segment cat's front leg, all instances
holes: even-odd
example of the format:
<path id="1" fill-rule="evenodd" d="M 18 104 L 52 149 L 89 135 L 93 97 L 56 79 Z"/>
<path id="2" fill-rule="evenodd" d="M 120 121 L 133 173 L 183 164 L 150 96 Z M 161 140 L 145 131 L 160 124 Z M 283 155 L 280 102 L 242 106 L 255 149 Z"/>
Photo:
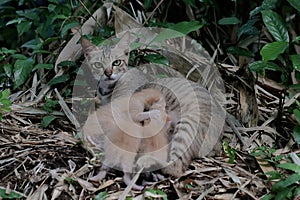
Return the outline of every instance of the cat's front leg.
<path id="1" fill-rule="evenodd" d="M 123 179 L 124 183 L 128 186 L 128 185 L 133 184 L 132 187 L 133 191 L 134 190 L 140 191 L 144 189 L 144 186 L 137 185 L 136 183 L 130 183 L 132 182 L 132 178 L 131 177 L 132 173 L 133 165 L 129 165 L 129 164 L 122 163 L 122 169 L 124 174 Z"/>
<path id="2" fill-rule="evenodd" d="M 97 183 L 104 179 L 107 173 L 107 169 L 101 169 L 101 171 L 96 175 L 88 179 L 88 180 L 93 182 L 97 182 Z"/>
<path id="3" fill-rule="evenodd" d="M 128 173 L 124 172 L 123 180 L 126 185 L 127 185 L 131 184 L 132 180 L 131 177 L 131 173 Z M 144 189 L 144 186 L 138 185 L 134 183 L 132 187 L 133 191 L 134 190 L 140 191 Z"/>

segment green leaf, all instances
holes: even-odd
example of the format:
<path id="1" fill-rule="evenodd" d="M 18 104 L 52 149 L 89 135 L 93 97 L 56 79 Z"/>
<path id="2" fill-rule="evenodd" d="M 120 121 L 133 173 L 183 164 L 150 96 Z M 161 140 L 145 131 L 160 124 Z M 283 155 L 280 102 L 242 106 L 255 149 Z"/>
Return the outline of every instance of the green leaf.
<path id="1" fill-rule="evenodd" d="M 300 36 L 298 36 L 292 41 L 295 42 L 300 41 Z"/>
<path id="2" fill-rule="evenodd" d="M 232 54 L 241 56 L 254 57 L 254 54 L 250 51 L 246 49 L 244 49 L 240 47 L 230 46 L 232 47 L 229 47 L 226 49 L 227 53 L 231 53 Z"/>
<path id="3" fill-rule="evenodd" d="M 300 126 L 298 125 L 294 127 L 293 132 L 294 137 L 298 145 L 300 145 Z"/>
<path id="4" fill-rule="evenodd" d="M 203 28 L 203 23 L 202 23 L 198 21 L 182 21 L 184 22 L 180 22 L 176 24 L 172 25 L 169 26 L 170 29 L 177 31 L 186 35 L 191 32 L 194 31 L 195 31 L 201 28 L 202 26 Z"/>
<path id="5" fill-rule="evenodd" d="M 63 61 L 59 63 L 58 66 L 64 67 L 68 66 L 66 67 L 71 66 L 76 66 L 76 63 L 73 61 Z"/>
<path id="6" fill-rule="evenodd" d="M 232 149 L 229 145 L 227 141 L 224 141 L 222 145 L 223 147 L 224 152 L 227 154 L 228 154 L 228 155 L 230 159 L 229 158 L 229 163 L 232 163 L 230 164 L 234 163 L 235 157 L 235 153 L 234 149 Z"/>
<path id="7" fill-rule="evenodd" d="M 294 195 L 295 197 L 300 195 L 300 188 L 296 188 L 294 192 Z"/>
<path id="8" fill-rule="evenodd" d="M 299 12 L 300 12 L 300 1 L 298 0 L 288 0 L 289 3 Z"/>
<path id="9" fill-rule="evenodd" d="M 17 25 L 17 27 L 18 35 L 20 36 L 24 33 L 29 31 L 31 27 L 32 23 L 33 22 L 25 21 L 20 23 Z"/>
<path id="10" fill-rule="evenodd" d="M 98 193 L 95 197 L 94 200 L 105 200 L 107 197 L 108 193 L 106 192 L 102 192 Z"/>
<path id="11" fill-rule="evenodd" d="M 53 79 L 48 82 L 49 87 L 50 86 L 60 83 L 67 82 L 65 81 L 69 80 L 70 76 L 67 74 L 62 75 L 57 77 L 54 77 Z"/>
<path id="12" fill-rule="evenodd" d="M 254 26 L 255 24 L 258 20 L 256 19 L 250 19 L 247 23 L 241 26 L 238 31 L 238 38 L 239 38 L 243 35 L 255 35 L 255 36 L 259 34 L 259 33 L 258 29 Z"/>
<path id="13" fill-rule="evenodd" d="M 167 199 L 167 194 L 161 190 L 149 189 L 148 189 L 145 191 L 151 193 L 155 195 L 160 195 L 161 197 L 160 198 L 164 199 L 162 200 L 167 200 L 168 198 Z"/>
<path id="14" fill-rule="evenodd" d="M 1 99 L 0 102 L 3 106 L 3 107 L 7 107 L 11 106 L 11 101 L 7 99 Z"/>
<path id="15" fill-rule="evenodd" d="M 48 5 L 48 10 L 49 12 L 53 12 L 55 10 L 56 6 L 57 5 L 51 4 Z"/>
<path id="16" fill-rule="evenodd" d="M 35 39 L 31 39 L 33 40 L 28 41 L 21 46 L 22 47 L 37 50 L 35 49 L 39 49 L 42 45 L 41 41 L 37 38 Z"/>
<path id="17" fill-rule="evenodd" d="M 153 54 L 149 54 L 145 56 L 144 59 L 150 62 L 161 64 L 168 66 L 169 64 L 169 62 L 166 57 L 165 57 L 161 55 Z"/>
<path id="18" fill-rule="evenodd" d="M 56 117 L 51 115 L 47 116 L 44 116 L 42 120 L 42 124 L 43 128 L 44 128 L 48 127 L 51 122 L 56 119 Z"/>
<path id="19" fill-rule="evenodd" d="M 50 54 L 53 52 L 46 50 L 35 50 L 34 49 L 33 54 Z"/>
<path id="20" fill-rule="evenodd" d="M 182 33 L 171 29 L 165 29 L 157 35 L 152 41 L 151 43 L 156 43 L 156 42 L 158 43 L 166 40 L 169 39 L 180 37 L 184 37 L 186 35 Z"/>
<path id="21" fill-rule="evenodd" d="M 34 65 L 36 66 L 32 69 L 34 70 L 43 69 L 53 69 L 54 65 L 52 64 L 38 63 L 40 64 Z"/>
<path id="22" fill-rule="evenodd" d="M 300 166 L 294 163 L 281 163 L 283 164 L 278 164 L 277 167 L 278 167 L 289 170 L 294 171 L 296 173 L 300 174 Z"/>
<path id="23" fill-rule="evenodd" d="M 2 47 L 0 53 L 2 52 L 7 55 L 8 54 L 15 54 L 17 51 L 16 50 L 8 49 L 4 47 Z"/>
<path id="24" fill-rule="evenodd" d="M 12 109 L 8 106 L 3 106 L 1 107 L 0 107 L 3 112 L 10 112 L 11 110 Z"/>
<path id="25" fill-rule="evenodd" d="M 55 20 L 56 19 L 64 19 L 62 20 L 68 19 L 68 17 L 62 14 L 58 14 L 60 15 L 55 15 L 53 19 Z"/>
<path id="26" fill-rule="evenodd" d="M 234 17 L 226 17 L 228 18 L 223 18 L 218 21 L 218 24 L 223 25 L 230 25 L 239 24 L 240 22 L 240 20 L 238 18 Z"/>
<path id="27" fill-rule="evenodd" d="M 25 55 L 21 54 L 14 54 L 12 55 L 11 56 L 11 57 L 17 59 L 22 60 L 26 60 L 27 58 Z"/>
<path id="28" fill-rule="evenodd" d="M 274 42 L 266 44 L 261 50 L 260 53 L 263 59 L 263 61 L 275 60 L 278 56 L 286 50 L 290 43 L 282 41 L 280 42 Z"/>
<path id="29" fill-rule="evenodd" d="M 169 39 L 180 37 L 184 37 L 185 36 L 189 33 L 199 29 L 204 25 L 198 21 L 191 21 L 189 22 L 182 22 L 172 25 L 169 26 L 169 29 L 165 29 L 156 36 L 152 41 L 154 43 L 158 43 L 166 40 Z"/>
<path id="30" fill-rule="evenodd" d="M 277 179 L 281 179 L 282 176 L 281 175 L 278 171 L 271 171 L 264 173 L 270 177 L 267 179 L 272 180 Z"/>
<path id="31" fill-rule="evenodd" d="M 67 24 L 62 28 L 61 33 L 61 37 L 63 37 L 64 36 L 66 32 L 72 28 L 77 27 L 75 26 L 79 26 L 79 23 L 77 22 L 72 22 L 68 24 Z"/>
<path id="32" fill-rule="evenodd" d="M 289 38 L 288 31 L 281 17 L 275 12 L 271 10 L 265 10 L 261 12 L 263 21 L 266 26 L 268 30 L 272 35 L 275 39 L 277 41 L 282 41 L 289 42 Z"/>
<path id="33" fill-rule="evenodd" d="M 24 17 L 25 17 L 31 20 L 32 21 L 36 21 L 36 22 L 40 20 L 40 18 L 38 14 L 37 13 L 37 9 L 28 9 L 30 10 L 25 10 L 24 13 Z"/>
<path id="34" fill-rule="evenodd" d="M 279 181 L 272 186 L 272 191 L 276 192 L 284 190 L 291 185 L 299 181 L 300 181 L 300 174 L 292 174 L 292 175 L 283 180 Z"/>
<path id="35" fill-rule="evenodd" d="M 263 197 L 261 200 L 270 200 L 274 198 L 276 196 L 272 194 L 269 194 L 264 196 Z"/>
<path id="36" fill-rule="evenodd" d="M 5 63 L 3 67 L 6 75 L 9 77 L 13 76 L 12 75 L 13 67 L 11 64 L 7 63 Z"/>
<path id="37" fill-rule="evenodd" d="M 275 195 L 275 200 L 282 200 L 291 199 L 292 193 L 292 189 L 293 191 L 295 187 L 289 187 L 281 191 L 277 192 L 276 197 Z"/>
<path id="38" fill-rule="evenodd" d="M 145 0 L 144 2 L 144 6 L 145 10 L 148 10 L 149 9 L 151 5 L 153 0 Z"/>
<path id="39" fill-rule="evenodd" d="M 276 6 L 278 2 L 278 0 L 264 0 L 262 3 L 262 8 L 265 10 L 270 10 L 276 8 Z"/>
<path id="40" fill-rule="evenodd" d="M 299 125 L 300 123 L 300 110 L 299 109 L 295 109 L 294 108 L 293 113 L 298 123 Z"/>
<path id="41" fill-rule="evenodd" d="M 2 117 L 3 117 L 2 113 L 0 111 L 0 123 L 2 121 Z M 1 198 L 1 194 L 0 195 Z M 1 193 L 1 190 L 0 192 Z"/>
<path id="42" fill-rule="evenodd" d="M 196 7 L 195 0 L 183 0 L 184 3 L 190 6 L 195 7 Z"/>
<path id="43" fill-rule="evenodd" d="M 300 84 L 292 84 L 294 85 L 290 85 L 289 88 L 296 90 L 300 90 Z"/>
<path id="44" fill-rule="evenodd" d="M 73 179 L 69 177 L 66 177 L 65 180 L 71 184 L 75 185 L 79 185 L 78 181 Z"/>
<path id="45" fill-rule="evenodd" d="M 262 61 L 256 61 L 258 62 L 254 62 L 249 65 L 249 69 L 252 71 L 256 71 L 259 72 L 263 71 L 267 69 L 267 70 L 278 71 L 282 71 L 282 69 L 277 65 L 275 63 Z"/>
<path id="46" fill-rule="evenodd" d="M 292 62 L 293 66 L 294 69 L 300 71 L 300 55 L 290 55 L 290 58 Z"/>
<path id="47" fill-rule="evenodd" d="M 19 193 L 13 190 L 8 194 L 7 194 L 5 189 L 1 189 L 0 187 L 0 197 L 4 199 L 19 199 L 23 197 L 24 196 Z M 0 120 L 1 122 L 1 118 Z"/>
<path id="48" fill-rule="evenodd" d="M 0 6 L 2 6 L 7 3 L 12 1 L 14 0 L 1 0 L 0 2 Z"/>
<path id="49" fill-rule="evenodd" d="M 3 99 L 8 99 L 8 98 L 10 94 L 10 90 L 8 89 L 6 89 L 0 92 L 0 100 Z"/>
<path id="50" fill-rule="evenodd" d="M 14 81 L 15 79 L 14 85 L 14 89 L 15 89 L 21 85 L 26 81 L 29 76 L 31 71 L 32 71 L 33 65 L 33 61 L 28 59 L 26 60 L 16 60 L 13 71 L 14 71 Z"/>
<path id="51" fill-rule="evenodd" d="M 14 19 L 7 22 L 6 25 L 7 26 L 13 24 L 18 23 L 18 24 L 25 20 L 24 18 L 17 18 L 19 19 Z"/>

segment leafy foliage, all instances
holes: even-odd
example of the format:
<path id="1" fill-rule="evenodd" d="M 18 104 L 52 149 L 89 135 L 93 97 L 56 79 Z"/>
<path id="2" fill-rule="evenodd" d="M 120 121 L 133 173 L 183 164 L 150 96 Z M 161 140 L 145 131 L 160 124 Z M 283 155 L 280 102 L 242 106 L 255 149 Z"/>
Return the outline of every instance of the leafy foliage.
<path id="1" fill-rule="evenodd" d="M 10 112 L 11 110 L 10 105 L 11 107 L 11 102 L 8 98 L 10 94 L 10 90 L 7 89 L 1 92 L 0 93 L 0 121 L 2 120 L 3 112 Z"/>
<path id="2" fill-rule="evenodd" d="M 1 61 L 0 73 L 3 78 L 0 79 L 0 84 L 2 84 L 6 87 L 11 87 L 12 84 L 14 89 L 20 89 L 31 76 L 33 71 L 45 70 L 49 71 L 53 70 L 54 66 L 55 56 L 60 52 L 54 51 L 59 43 L 66 37 L 68 32 L 73 28 L 79 25 L 79 20 L 75 17 L 83 13 L 77 11 L 74 16 L 73 10 L 80 5 L 78 2 L 74 1 L 72 5 L 62 0 L 40 1 L 28 1 L 30 0 L 19 1 L 7 0 L 0 3 L 0 11 L 2 16 L 0 22 L 0 30 L 2 34 L 0 36 L 0 41 L 3 46 L 0 51 L 0 63 Z M 43 60 L 48 60 L 48 63 L 42 63 Z"/>

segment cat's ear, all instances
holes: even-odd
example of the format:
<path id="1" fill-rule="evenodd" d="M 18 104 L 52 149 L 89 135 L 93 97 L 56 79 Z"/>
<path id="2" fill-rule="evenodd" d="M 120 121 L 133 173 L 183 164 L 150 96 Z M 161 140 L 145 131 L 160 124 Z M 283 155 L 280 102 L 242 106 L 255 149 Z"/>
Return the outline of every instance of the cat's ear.
<path id="1" fill-rule="evenodd" d="M 126 56 L 126 57 L 129 56 L 130 48 L 130 32 L 128 31 L 126 32 L 125 32 L 123 36 L 116 45 L 116 49 L 118 49 L 118 51 L 122 51 L 119 53 L 122 54 Z"/>
<path id="2" fill-rule="evenodd" d="M 97 50 L 97 46 L 92 43 L 87 39 L 84 37 L 81 38 L 81 43 L 82 49 L 85 55 L 87 55 L 92 51 L 93 51 Z"/>

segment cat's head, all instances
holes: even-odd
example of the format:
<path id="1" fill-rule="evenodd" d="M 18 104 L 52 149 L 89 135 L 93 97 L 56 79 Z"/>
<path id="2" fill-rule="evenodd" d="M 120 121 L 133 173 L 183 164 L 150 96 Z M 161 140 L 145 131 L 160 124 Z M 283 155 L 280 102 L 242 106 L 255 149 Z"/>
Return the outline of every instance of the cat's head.
<path id="1" fill-rule="evenodd" d="M 94 76 L 98 81 L 101 76 L 105 80 L 118 80 L 127 70 L 129 56 L 130 46 L 130 42 L 129 33 L 125 33 L 123 37 L 114 45 L 99 46 L 99 47 L 91 43 L 90 41 L 83 37 L 81 40 L 81 45 L 88 65 Z"/>

